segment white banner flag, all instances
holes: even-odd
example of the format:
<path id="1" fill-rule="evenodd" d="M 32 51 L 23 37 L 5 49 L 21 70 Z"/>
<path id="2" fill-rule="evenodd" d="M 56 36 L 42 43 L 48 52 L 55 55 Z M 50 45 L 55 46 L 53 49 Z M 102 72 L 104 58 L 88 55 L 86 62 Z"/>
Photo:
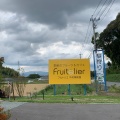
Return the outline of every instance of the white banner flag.
<path id="1" fill-rule="evenodd" d="M 103 56 L 103 52 L 102 51 L 98 51 L 96 52 L 95 53 L 95 61 L 96 65 L 95 63 L 96 69 L 96 78 L 99 83 L 104 83 L 104 66 L 102 65 L 104 65 L 103 61 L 104 63 Z"/>

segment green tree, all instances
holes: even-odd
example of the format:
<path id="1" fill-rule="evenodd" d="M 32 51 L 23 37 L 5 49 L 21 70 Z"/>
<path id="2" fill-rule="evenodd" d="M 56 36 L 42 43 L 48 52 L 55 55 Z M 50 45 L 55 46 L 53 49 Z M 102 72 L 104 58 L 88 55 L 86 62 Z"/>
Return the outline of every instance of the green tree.
<path id="1" fill-rule="evenodd" d="M 96 48 L 99 48 L 99 45 L 98 47 L 99 43 L 99 39 L 100 35 L 97 31 L 95 34 L 96 44 Z M 92 42 L 94 45 L 94 37 L 93 35 L 91 43 Z"/>
<path id="2" fill-rule="evenodd" d="M 1 69 L 3 62 L 4 64 L 4 57 L 0 57 L 0 67 Z"/>
<path id="3" fill-rule="evenodd" d="M 91 77 L 92 80 L 94 77 L 94 71 L 90 71 Z"/>
<path id="4" fill-rule="evenodd" d="M 31 74 L 27 77 L 33 79 L 37 78 L 39 78 L 42 77 L 38 74 Z"/>
<path id="5" fill-rule="evenodd" d="M 104 51 L 105 49 L 105 54 L 110 58 L 112 62 L 112 66 L 116 67 L 115 68 L 115 69 L 120 67 L 120 13 L 119 13 L 116 18 L 115 20 L 111 21 L 108 25 L 100 35 L 99 39 L 97 39 L 96 44 L 97 44 L 97 48 L 103 48 Z"/>
<path id="6" fill-rule="evenodd" d="M 6 67 L 2 67 L 2 75 L 5 77 L 18 77 L 20 75 L 19 72 L 13 69 Z"/>

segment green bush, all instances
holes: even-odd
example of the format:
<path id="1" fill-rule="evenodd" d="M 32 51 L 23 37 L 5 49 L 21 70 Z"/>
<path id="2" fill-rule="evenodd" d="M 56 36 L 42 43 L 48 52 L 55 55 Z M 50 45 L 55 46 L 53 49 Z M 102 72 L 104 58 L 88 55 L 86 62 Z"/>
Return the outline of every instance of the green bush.
<path id="1" fill-rule="evenodd" d="M 5 108 L 0 107 L 0 120 L 8 120 L 9 119 L 11 115 L 9 111 L 5 112 L 4 109 Z"/>
<path id="2" fill-rule="evenodd" d="M 109 92 L 111 92 L 120 93 L 120 86 L 116 86 L 116 84 L 113 85 L 109 87 Z"/>

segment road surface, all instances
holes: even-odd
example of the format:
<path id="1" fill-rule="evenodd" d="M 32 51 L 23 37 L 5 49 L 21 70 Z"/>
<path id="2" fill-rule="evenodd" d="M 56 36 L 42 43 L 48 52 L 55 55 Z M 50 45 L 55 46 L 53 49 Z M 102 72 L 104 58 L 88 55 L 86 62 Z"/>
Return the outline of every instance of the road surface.
<path id="1" fill-rule="evenodd" d="M 10 120 L 120 120 L 120 104 L 51 104 L 33 103 L 23 103 L 25 104 L 21 104 L 21 105 L 11 109 L 11 113 L 12 117 L 11 116 Z"/>

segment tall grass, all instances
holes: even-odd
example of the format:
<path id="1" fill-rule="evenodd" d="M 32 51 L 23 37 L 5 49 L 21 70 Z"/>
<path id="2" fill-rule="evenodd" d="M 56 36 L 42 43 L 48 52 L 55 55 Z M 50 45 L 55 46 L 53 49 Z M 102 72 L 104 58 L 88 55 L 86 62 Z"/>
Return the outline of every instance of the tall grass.
<path id="1" fill-rule="evenodd" d="M 120 74 L 107 74 L 106 79 L 107 81 L 114 82 L 120 82 Z"/>

